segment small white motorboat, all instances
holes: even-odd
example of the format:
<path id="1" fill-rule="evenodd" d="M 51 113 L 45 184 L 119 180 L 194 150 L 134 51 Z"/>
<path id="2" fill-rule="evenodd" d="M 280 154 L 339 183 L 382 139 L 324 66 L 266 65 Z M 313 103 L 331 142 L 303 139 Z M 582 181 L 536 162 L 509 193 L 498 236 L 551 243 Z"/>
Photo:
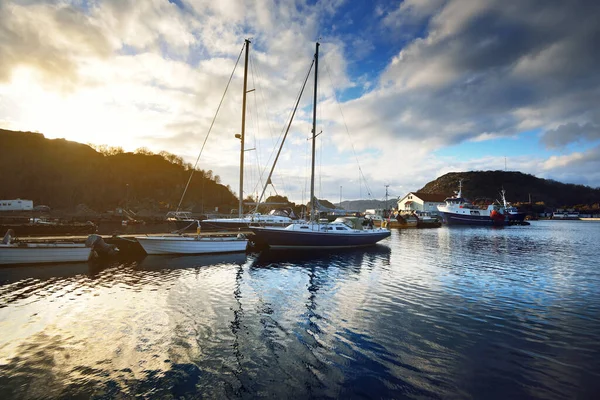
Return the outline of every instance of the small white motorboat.
<path id="1" fill-rule="evenodd" d="M 135 237 L 147 254 L 151 255 L 168 254 L 205 254 L 218 253 L 241 252 L 245 251 L 249 240 L 242 234 L 235 236 L 183 236 L 179 235 L 169 236 L 139 236 Z"/>
<path id="2" fill-rule="evenodd" d="M 84 262 L 90 258 L 92 253 L 93 248 L 82 243 L 81 244 L 64 242 L 44 243 L 11 242 L 14 232 L 10 228 L 0 244 L 0 265 L 30 264 L 51 263 Z"/>

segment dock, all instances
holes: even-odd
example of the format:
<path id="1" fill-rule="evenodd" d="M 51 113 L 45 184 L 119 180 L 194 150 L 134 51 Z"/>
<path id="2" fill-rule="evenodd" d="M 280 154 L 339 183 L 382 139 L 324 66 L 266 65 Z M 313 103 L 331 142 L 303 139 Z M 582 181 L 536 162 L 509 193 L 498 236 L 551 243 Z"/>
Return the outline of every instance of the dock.
<path id="1" fill-rule="evenodd" d="M 119 250 L 119 255 L 128 257 L 141 255 L 145 254 L 145 252 L 135 237 L 144 236 L 154 237 L 165 236 L 178 236 L 179 234 L 169 232 L 167 233 L 133 233 L 114 235 L 105 235 L 95 234 L 102 238 L 107 245 L 113 245 Z M 21 242 L 30 243 L 54 243 L 58 242 L 81 243 L 85 243 L 90 235 L 69 235 L 67 236 L 42 236 L 20 237 L 17 239 Z M 202 237 L 215 236 L 230 236 L 240 234 L 251 235 L 253 232 L 249 231 L 229 232 L 202 232 L 198 234 L 192 232 L 180 234 L 182 236 L 191 237 L 198 236 Z"/>

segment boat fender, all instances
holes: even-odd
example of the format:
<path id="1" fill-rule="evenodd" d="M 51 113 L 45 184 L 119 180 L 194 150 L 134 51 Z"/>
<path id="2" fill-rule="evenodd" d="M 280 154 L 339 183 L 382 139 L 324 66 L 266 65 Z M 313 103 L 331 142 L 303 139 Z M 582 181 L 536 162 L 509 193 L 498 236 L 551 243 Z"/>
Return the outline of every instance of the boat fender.
<path id="1" fill-rule="evenodd" d="M 245 239 L 246 237 L 244 234 L 240 233 L 236 235 L 237 239 Z"/>
<path id="2" fill-rule="evenodd" d="M 104 242 L 103 238 L 101 236 L 94 234 L 88 236 L 85 243 L 86 247 L 90 247 L 99 255 L 106 256 L 110 256 L 115 255 L 118 251 L 117 247 L 113 244 L 110 245 Z"/>
<path id="3" fill-rule="evenodd" d="M 10 244 L 11 242 L 11 240 L 14 236 L 14 230 L 12 229 L 8 229 L 2 241 L 2 244 Z"/>
<path id="4" fill-rule="evenodd" d="M 387 228 L 388 224 L 388 221 L 384 219 L 382 222 L 382 228 Z"/>

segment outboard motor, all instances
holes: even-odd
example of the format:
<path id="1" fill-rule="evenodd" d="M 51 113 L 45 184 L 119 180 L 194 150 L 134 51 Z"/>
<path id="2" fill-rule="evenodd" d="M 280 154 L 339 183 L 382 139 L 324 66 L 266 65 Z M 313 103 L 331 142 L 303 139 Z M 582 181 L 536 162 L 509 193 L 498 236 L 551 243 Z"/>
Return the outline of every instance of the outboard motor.
<path id="1" fill-rule="evenodd" d="M 100 256 L 113 256 L 118 253 L 118 249 L 114 244 L 108 245 L 110 244 L 105 243 L 102 237 L 96 234 L 91 234 L 93 235 L 89 235 L 85 243 L 86 247 L 90 247 Z"/>
<path id="2" fill-rule="evenodd" d="M 14 230 L 12 229 L 8 229 L 2 241 L 2 244 L 10 244 L 11 240 L 14 236 Z"/>

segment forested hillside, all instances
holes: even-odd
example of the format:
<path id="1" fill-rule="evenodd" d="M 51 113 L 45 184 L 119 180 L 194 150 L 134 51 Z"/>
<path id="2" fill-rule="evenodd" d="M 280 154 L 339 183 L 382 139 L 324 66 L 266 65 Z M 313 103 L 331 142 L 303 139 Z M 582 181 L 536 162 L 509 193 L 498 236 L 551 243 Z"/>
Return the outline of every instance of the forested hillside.
<path id="1" fill-rule="evenodd" d="M 0 199 L 32 199 L 35 205 L 45 204 L 54 209 L 72 210 L 81 205 L 97 212 L 104 212 L 119 207 L 159 214 L 176 208 L 192 170 L 192 165 L 183 162 L 182 158 L 166 152 L 155 154 L 143 148 L 126 154 L 122 149 L 103 146 L 95 147 L 61 139 L 46 139 L 42 134 L 29 132 L 18 132 L 0 129 Z M 573 207 L 599 209 L 600 189 L 542 179 L 518 172 L 494 171 L 449 172 L 426 185 L 418 192 L 452 195 L 458 188 L 459 179 L 463 181 L 463 194 L 471 200 L 484 199 L 492 200 L 499 199 L 500 189 L 505 188 L 507 200 L 514 203 L 536 203 L 549 207 Z M 228 213 L 232 209 L 237 209 L 238 201 L 229 186 L 221 185 L 219 176 L 213 176 L 212 171 L 196 170 L 181 208 L 201 213 L 214 211 L 217 206 L 220 212 Z M 361 201 L 344 201 L 343 206 L 347 209 L 382 208 L 386 202 L 369 201 L 368 205 Z M 287 203 L 287 197 L 266 200 Z M 333 204 L 320 199 L 321 204 L 335 208 Z M 390 197 L 389 206 L 394 208 L 396 200 Z M 291 203 L 297 213 L 303 208 Z"/>
<path id="2" fill-rule="evenodd" d="M 100 212 L 126 206 L 137 211 L 142 209 L 151 212 L 164 212 L 177 206 L 191 172 L 192 166 L 183 162 L 180 157 L 164 152 L 154 154 L 142 148 L 128 154 L 119 148 L 101 147 L 97 150 L 87 145 L 60 139 L 51 140 L 38 133 L 0 130 L 0 199 L 24 198 L 33 200 L 36 205 L 43 204 L 55 209 L 72 209 L 82 204 L 95 211 Z M 220 184 L 218 176 L 213 176 L 211 171 L 194 171 L 193 179 L 184 200 L 185 208 L 212 210 L 217 207 L 225 212 L 237 207 L 237 200 L 230 188 Z"/>
<path id="3" fill-rule="evenodd" d="M 566 184 L 551 180 L 543 179 L 519 172 L 497 171 L 471 171 L 469 172 L 454 172 L 446 174 L 427 184 L 418 191 L 428 193 L 437 193 L 451 195 L 458 189 L 459 180 L 462 180 L 463 195 L 471 200 L 484 199 L 500 199 L 499 191 L 503 188 L 506 192 L 507 200 L 514 203 L 528 203 L 531 196 L 532 203 L 542 203 L 550 207 L 565 207 L 586 206 L 597 209 L 600 201 L 600 189 L 587 187 L 582 185 Z"/>

